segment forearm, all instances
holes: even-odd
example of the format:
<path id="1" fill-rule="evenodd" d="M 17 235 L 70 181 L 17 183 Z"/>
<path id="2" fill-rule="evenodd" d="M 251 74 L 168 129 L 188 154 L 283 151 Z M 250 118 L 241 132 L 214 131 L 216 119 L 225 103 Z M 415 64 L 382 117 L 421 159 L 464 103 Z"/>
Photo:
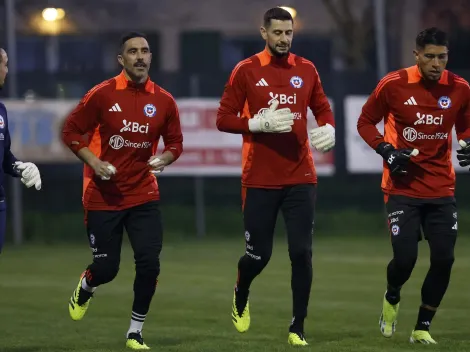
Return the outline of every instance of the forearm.
<path id="1" fill-rule="evenodd" d="M 10 175 L 15 177 L 19 177 L 20 175 L 19 173 L 14 167 L 15 162 L 19 160 L 13 155 L 13 153 L 9 150 L 7 151 L 6 151 L 4 155 L 3 168 L 5 172 L 6 173 Z"/>
<path id="2" fill-rule="evenodd" d="M 100 160 L 88 147 L 82 147 L 76 154 L 78 158 L 84 162 L 84 163 L 93 168 Z"/>
<path id="3" fill-rule="evenodd" d="M 385 142 L 383 135 L 379 131 L 376 126 L 361 115 L 358 122 L 357 127 L 358 133 L 363 139 L 371 148 L 375 150 L 381 143 Z"/>
<path id="4" fill-rule="evenodd" d="M 175 155 L 170 151 L 168 150 L 169 151 L 164 151 L 158 158 L 166 164 L 164 165 L 169 165 L 175 161 L 176 159 Z"/>
<path id="5" fill-rule="evenodd" d="M 237 134 L 241 134 L 250 133 L 249 124 L 249 118 L 241 118 L 236 115 L 228 114 L 220 114 L 217 116 L 217 120 L 216 124 L 219 131 L 228 133 Z"/>
<path id="6" fill-rule="evenodd" d="M 326 110 L 317 116 L 316 117 L 317 124 L 320 126 L 324 126 L 324 125 L 328 124 L 334 127 L 335 127 L 335 123 L 333 114 L 331 110 L 329 109 L 327 110 Z"/>

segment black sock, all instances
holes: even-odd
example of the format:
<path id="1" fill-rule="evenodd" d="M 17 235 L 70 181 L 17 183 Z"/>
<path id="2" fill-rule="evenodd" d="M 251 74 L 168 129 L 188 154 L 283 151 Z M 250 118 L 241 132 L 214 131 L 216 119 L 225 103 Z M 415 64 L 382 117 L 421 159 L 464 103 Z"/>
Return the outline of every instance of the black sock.
<path id="1" fill-rule="evenodd" d="M 401 287 L 397 288 L 390 285 L 387 285 L 387 290 L 385 296 L 386 300 L 392 305 L 395 305 L 399 303 L 401 298 L 400 295 Z"/>
<path id="2" fill-rule="evenodd" d="M 157 281 L 158 274 L 156 272 L 146 273 L 136 272 L 134 283 L 134 299 L 132 309 L 132 318 L 135 320 L 144 320 L 149 310 L 152 299 L 154 295 L 156 289 Z M 134 319 L 136 317 L 139 319 Z"/>
<path id="3" fill-rule="evenodd" d="M 77 302 L 77 303 L 80 307 L 81 306 L 87 302 L 93 295 L 93 293 L 87 291 L 81 287 L 80 288 L 79 296 Z"/>
<path id="4" fill-rule="evenodd" d="M 249 290 L 241 290 L 237 287 L 235 287 L 235 304 L 239 315 L 240 317 L 242 313 L 246 306 L 248 299 L 249 294 Z"/>
<path id="5" fill-rule="evenodd" d="M 244 254 L 239 260 L 238 265 L 238 271 L 237 286 L 239 290 L 246 293 L 249 289 L 255 277 L 259 275 L 265 266 L 267 264 L 263 261 L 259 260 L 255 260 Z"/>
<path id="6" fill-rule="evenodd" d="M 422 330 L 429 331 L 432 320 L 436 312 L 435 310 L 431 310 L 421 306 L 419 310 L 418 319 L 415 328 L 415 330 Z"/>
<path id="7" fill-rule="evenodd" d="M 297 255 L 290 254 L 292 271 L 291 280 L 291 284 L 293 304 L 293 311 L 292 316 L 295 317 L 294 325 L 296 321 L 303 326 L 303 321 L 307 314 L 312 282 L 312 255 L 310 250 Z"/>
<path id="8" fill-rule="evenodd" d="M 289 330 L 289 332 L 297 333 L 303 337 L 304 329 L 304 318 L 299 318 L 293 317 Z"/>

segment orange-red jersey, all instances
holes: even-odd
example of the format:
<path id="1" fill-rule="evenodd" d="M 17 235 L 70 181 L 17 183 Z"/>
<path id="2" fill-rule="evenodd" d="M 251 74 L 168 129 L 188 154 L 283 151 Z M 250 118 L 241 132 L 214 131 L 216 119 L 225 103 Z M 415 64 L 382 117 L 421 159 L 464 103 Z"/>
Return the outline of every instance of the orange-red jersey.
<path id="1" fill-rule="evenodd" d="M 138 85 L 127 80 L 123 73 L 94 87 L 86 94 L 67 118 L 63 127 L 62 134 L 64 143 L 75 153 L 87 146 L 97 157 L 112 164 L 118 171 L 110 180 L 101 180 L 88 165 L 84 165 L 83 204 L 86 210 L 119 210 L 159 199 L 159 191 L 156 178 L 151 173 L 147 162 L 156 151 L 161 136 L 165 145 L 164 151 L 171 151 L 176 161 L 182 152 L 183 137 L 181 130 L 178 110 L 174 99 L 169 93 L 150 80 L 143 84 Z M 83 139 L 82 135 L 88 135 L 88 143 Z"/>
<path id="2" fill-rule="evenodd" d="M 278 188 L 288 185 L 318 182 L 307 133 L 307 108 L 311 109 L 319 126 L 328 123 L 334 127 L 334 120 L 329 102 L 324 92 L 317 70 L 312 62 L 291 53 L 286 57 L 281 59 L 270 55 L 268 51 L 264 51 L 238 63 L 233 70 L 224 90 L 217 116 L 217 127 L 222 132 L 243 134 L 242 161 L 242 185 L 247 187 Z M 273 99 L 279 100 L 279 109 L 288 107 L 296 117 L 290 133 L 251 133 L 248 127 L 248 119 L 268 108 Z"/>
<path id="3" fill-rule="evenodd" d="M 452 130 L 455 124 L 457 139 L 470 138 L 470 87 L 467 81 L 449 71 L 445 70 L 437 83 L 423 80 L 417 65 L 388 74 L 382 79 L 363 107 L 362 112 L 357 124 L 358 132 L 369 146 L 375 149 L 381 142 L 388 142 L 396 148 L 415 148 L 419 150 L 419 155 L 413 158 L 407 167 L 408 175 L 392 175 L 384 162 L 382 188 L 385 194 L 402 195 L 419 198 L 433 198 L 453 196 L 455 188 L 455 174 L 451 158 L 452 148 Z M 384 135 L 382 135 L 375 126 L 384 118 Z"/>

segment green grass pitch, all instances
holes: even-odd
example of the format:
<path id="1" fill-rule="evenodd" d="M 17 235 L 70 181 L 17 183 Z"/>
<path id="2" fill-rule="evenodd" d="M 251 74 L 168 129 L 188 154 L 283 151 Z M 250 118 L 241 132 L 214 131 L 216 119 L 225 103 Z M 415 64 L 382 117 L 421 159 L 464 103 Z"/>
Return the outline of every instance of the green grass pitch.
<path id="1" fill-rule="evenodd" d="M 470 351 L 470 338 L 468 318 L 470 310 L 469 278 L 470 272 L 470 238 L 459 237 L 453 275 L 448 292 L 434 321 L 431 332 L 440 345 L 434 346 L 410 345 L 407 340 L 415 323 L 420 297 L 420 288 L 429 263 L 427 242 L 420 243 L 420 259 L 410 280 L 403 289 L 401 309 L 395 337 L 384 339 L 379 332 L 378 321 L 385 285 L 385 269 L 391 254 L 388 237 L 328 237 L 324 235 L 314 241 L 314 277 L 309 314 L 306 324 L 306 336 L 310 345 L 305 351 L 345 352 L 350 351 L 375 352 L 431 350 L 436 351 Z M 267 268 L 254 282 L 251 292 L 251 329 L 245 334 L 238 334 L 231 323 L 232 291 L 236 275 L 236 263 L 244 249 L 242 236 L 237 240 L 205 239 L 197 241 L 166 241 L 162 255 L 162 270 L 157 291 L 144 327 L 144 338 L 153 351 L 217 352 L 230 351 L 289 351 L 293 349 L 287 345 L 287 330 L 291 316 L 290 267 L 285 240 L 276 238 L 273 256 Z M 87 314 L 81 322 L 73 322 L 68 315 L 68 300 L 77 283 L 79 275 L 91 258 L 91 252 L 84 246 L 27 246 L 19 248 L 6 247 L 0 258 L 0 352 L 28 352 L 91 351 L 96 352 L 125 351 L 125 334 L 129 324 L 132 300 L 132 284 L 134 271 L 131 251 L 127 244 L 123 247 L 121 269 L 116 281 L 99 288 Z"/>

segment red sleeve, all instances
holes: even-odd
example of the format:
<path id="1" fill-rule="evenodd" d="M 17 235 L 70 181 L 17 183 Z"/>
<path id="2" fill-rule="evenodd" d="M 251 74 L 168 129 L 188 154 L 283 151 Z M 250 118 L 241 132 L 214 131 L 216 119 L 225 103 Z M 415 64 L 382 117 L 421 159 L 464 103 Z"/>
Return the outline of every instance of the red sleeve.
<path id="1" fill-rule="evenodd" d="M 70 113 L 66 119 L 62 129 L 62 140 L 76 155 L 80 149 L 88 146 L 88 143 L 84 140 L 83 136 L 92 131 L 98 126 L 99 122 L 100 111 L 98 94 L 96 94 L 99 88 L 95 87 L 88 92 L 81 100 L 74 110 Z"/>
<path id="2" fill-rule="evenodd" d="M 377 86 L 376 88 L 369 97 L 362 109 L 362 112 L 357 123 L 357 129 L 359 134 L 363 139 L 371 148 L 376 149 L 380 143 L 385 142 L 383 135 L 379 131 L 376 126 L 389 112 L 389 108 L 386 100 L 385 91 L 385 84 L 389 81 L 384 78 Z"/>
<path id="3" fill-rule="evenodd" d="M 245 75 L 242 67 L 251 61 L 241 61 L 234 69 L 225 87 L 224 91 L 217 114 L 216 124 L 219 131 L 240 134 L 250 132 L 248 125 L 248 118 L 241 118 L 246 99 Z"/>
<path id="4" fill-rule="evenodd" d="M 470 88 L 467 82 L 465 80 L 464 95 L 464 104 L 456 119 L 455 127 L 456 133 L 458 140 L 464 140 L 470 138 Z"/>
<path id="5" fill-rule="evenodd" d="M 163 152 L 170 151 L 173 155 L 176 161 L 183 152 L 183 138 L 180 121 L 179 112 L 175 100 L 172 98 L 167 115 L 166 123 L 163 130 L 161 134 L 163 139 L 164 144 L 164 148 Z"/>
<path id="6" fill-rule="evenodd" d="M 333 113 L 330 106 L 328 99 L 323 89 L 320 77 L 314 65 L 312 64 L 314 71 L 314 86 L 311 95 L 310 99 L 309 106 L 312 111 L 314 115 L 318 125 L 321 126 L 329 124 L 335 128 L 335 123 Z"/>

